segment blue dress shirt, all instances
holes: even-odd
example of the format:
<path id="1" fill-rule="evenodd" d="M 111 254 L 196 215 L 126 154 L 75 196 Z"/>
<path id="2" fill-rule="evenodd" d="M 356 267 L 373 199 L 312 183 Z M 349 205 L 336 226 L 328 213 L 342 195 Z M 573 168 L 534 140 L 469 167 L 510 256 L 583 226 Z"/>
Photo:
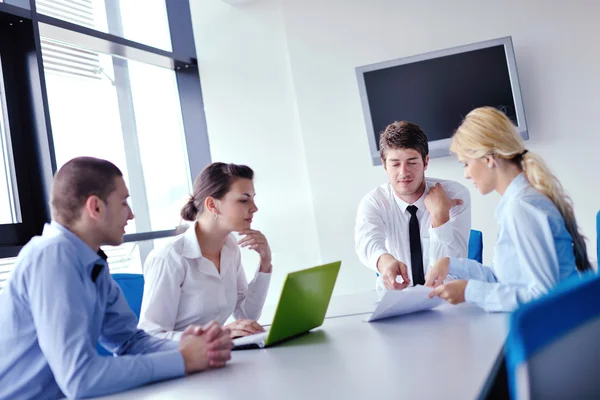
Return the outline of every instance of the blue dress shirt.
<path id="1" fill-rule="evenodd" d="M 68 229 L 54 221 L 45 227 L 42 236 L 34 237 L 20 252 L 12 277 L 0 297 L 0 399 L 53 399 L 64 396 L 75 398 L 103 395 L 136 387 L 150 382 L 184 375 L 184 361 L 174 342 L 154 338 L 137 329 L 137 321 L 118 286 L 111 277 L 106 261 Z M 110 351 L 114 353 L 115 357 L 102 357 L 95 352 L 98 341 Z M 92 272 L 96 265 L 97 278 L 92 281 Z"/>
<path id="2" fill-rule="evenodd" d="M 449 273 L 460 279 L 469 279 L 465 293 L 466 301 L 477 305 L 488 311 L 512 311 L 521 304 L 546 293 L 559 282 L 577 274 L 572 238 L 559 211 L 549 198 L 531 186 L 524 174 L 520 174 L 510 183 L 497 208 L 495 215 L 498 222 L 498 233 L 494 250 L 493 267 L 484 266 L 473 260 L 450 258 Z"/>

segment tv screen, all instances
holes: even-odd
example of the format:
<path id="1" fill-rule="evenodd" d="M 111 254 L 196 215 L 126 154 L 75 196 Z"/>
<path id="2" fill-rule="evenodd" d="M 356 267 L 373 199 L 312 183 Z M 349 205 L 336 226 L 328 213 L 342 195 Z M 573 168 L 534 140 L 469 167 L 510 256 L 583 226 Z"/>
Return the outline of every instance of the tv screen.
<path id="1" fill-rule="evenodd" d="M 373 164 L 381 164 L 379 153 L 379 135 L 391 122 L 405 120 L 418 124 L 428 136 L 431 157 L 447 155 L 451 136 L 467 113 L 480 106 L 492 106 L 502 110 L 513 120 L 524 138 L 528 138 L 511 40 L 507 38 L 493 40 L 357 68 L 357 72 L 370 145 Z"/>

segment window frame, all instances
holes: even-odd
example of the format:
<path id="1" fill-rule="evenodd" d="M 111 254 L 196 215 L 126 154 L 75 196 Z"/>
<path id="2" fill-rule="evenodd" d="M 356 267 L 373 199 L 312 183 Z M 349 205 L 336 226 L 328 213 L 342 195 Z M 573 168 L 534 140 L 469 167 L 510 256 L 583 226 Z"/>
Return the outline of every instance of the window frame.
<path id="1" fill-rule="evenodd" d="M 211 160 L 202 93 L 196 55 L 189 1 L 165 0 L 172 46 L 172 51 L 166 51 L 123 38 L 119 11 L 119 0 L 110 1 L 106 9 L 110 33 L 102 32 L 46 15 L 37 13 L 35 0 L 4 0 L 0 6 L 0 51 L 12 45 L 11 53 L 24 67 L 24 74 L 14 73 L 16 80 L 11 76 L 11 72 L 4 69 L 6 94 L 10 131 L 20 133 L 11 135 L 15 171 L 19 192 L 22 223 L 0 225 L 0 258 L 13 257 L 33 236 L 41 234 L 44 224 L 50 220 L 49 197 L 52 178 L 57 169 L 41 48 L 41 36 L 70 43 L 76 46 L 113 56 L 116 60 L 124 58 L 174 70 L 180 103 L 190 177 L 194 179 Z M 124 242 L 139 242 L 141 255 L 143 259 L 151 249 L 144 246 L 150 240 L 176 235 L 176 229 L 162 230 L 146 230 L 137 233 L 124 235 Z M 131 188 L 136 214 L 150 219 L 144 185 L 140 188 Z M 10 21 L 22 28 L 16 36 L 12 30 L 10 40 L 2 40 L 4 30 L 15 27 L 2 22 Z M 126 105 L 120 103 L 121 117 L 133 117 Z M 131 96 L 131 85 L 124 85 L 126 89 L 122 96 Z M 3 64 L 14 63 L 12 59 L 2 56 Z M 30 89 L 22 95 L 24 86 Z M 26 196 L 22 187 L 28 187 Z M 138 17 L 143 20 L 143 10 Z M 130 79 L 127 74 L 120 79 Z M 132 124 L 132 120 L 121 122 Z"/>

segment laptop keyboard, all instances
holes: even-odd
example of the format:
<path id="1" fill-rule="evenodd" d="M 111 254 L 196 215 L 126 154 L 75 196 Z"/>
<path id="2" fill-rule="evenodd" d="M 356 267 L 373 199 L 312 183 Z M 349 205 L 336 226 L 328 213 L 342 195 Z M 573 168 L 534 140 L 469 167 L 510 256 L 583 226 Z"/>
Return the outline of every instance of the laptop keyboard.
<path id="1" fill-rule="evenodd" d="M 267 339 L 268 335 L 268 331 L 256 334 L 243 337 L 237 338 L 233 340 L 234 348 L 244 347 L 250 345 L 255 345 L 262 348 L 265 344 L 265 340 Z"/>

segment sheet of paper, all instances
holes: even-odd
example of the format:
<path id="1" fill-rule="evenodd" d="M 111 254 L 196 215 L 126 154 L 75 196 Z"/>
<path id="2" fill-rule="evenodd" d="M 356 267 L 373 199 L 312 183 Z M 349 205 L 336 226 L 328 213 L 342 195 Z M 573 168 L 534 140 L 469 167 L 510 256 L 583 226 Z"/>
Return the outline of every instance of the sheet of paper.
<path id="1" fill-rule="evenodd" d="M 369 317 L 367 321 L 371 322 L 377 320 L 429 309 L 433 308 L 445 302 L 437 297 L 430 299 L 428 296 L 433 288 L 418 285 L 413 287 L 409 287 L 403 290 L 385 290 L 374 312 Z"/>

